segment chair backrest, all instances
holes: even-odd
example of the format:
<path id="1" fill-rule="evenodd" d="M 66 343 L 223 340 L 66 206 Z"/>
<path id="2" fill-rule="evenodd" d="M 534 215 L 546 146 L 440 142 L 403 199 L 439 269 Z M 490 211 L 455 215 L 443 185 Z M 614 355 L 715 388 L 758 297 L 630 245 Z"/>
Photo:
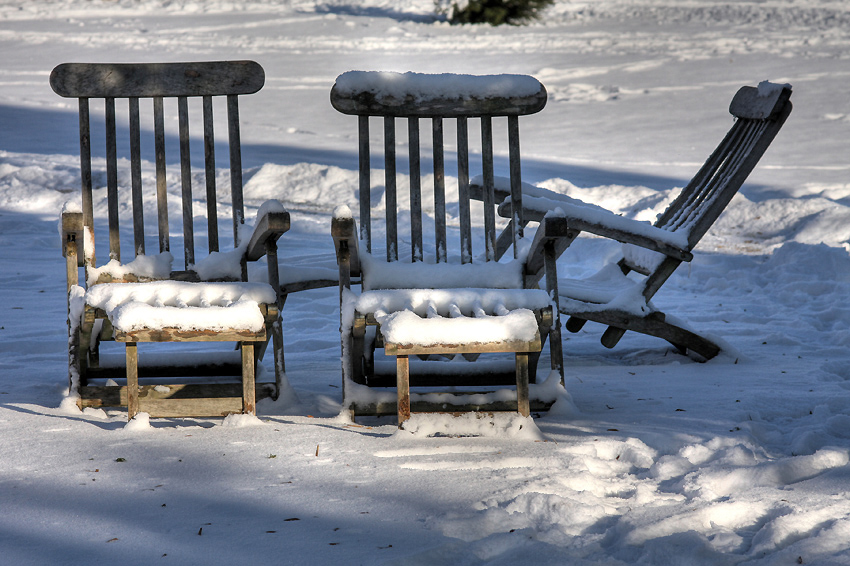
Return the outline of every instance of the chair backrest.
<path id="1" fill-rule="evenodd" d="M 230 202 L 235 243 L 244 218 L 238 96 L 257 92 L 264 84 L 264 71 L 260 65 L 251 61 L 130 64 L 103 64 L 69 63 L 57 66 L 50 75 L 50 85 L 59 96 L 79 99 L 79 112 L 83 224 L 91 231 L 94 225 L 91 146 L 90 99 L 103 99 L 105 126 L 107 198 L 109 237 L 109 259 L 121 261 L 119 210 L 121 203 L 118 180 L 119 163 L 116 118 L 116 99 L 128 99 L 129 162 L 134 241 L 134 256 L 145 255 L 145 202 L 150 200 L 142 186 L 142 115 L 152 114 L 153 147 L 155 159 L 155 187 L 159 252 L 169 252 L 172 248 L 169 227 L 166 176 L 166 98 L 176 98 L 182 195 L 183 252 L 186 271 L 195 263 L 195 236 L 189 125 L 190 99 L 199 99 L 191 104 L 194 116 L 199 109 L 203 119 L 204 160 L 205 165 L 207 234 L 210 252 L 219 251 L 219 240 L 216 181 L 215 134 L 212 97 L 226 96 L 231 194 Z M 93 242 L 85 242 L 87 267 L 95 265 Z M 140 104 L 140 99 L 152 99 L 152 106 Z"/>
<path id="2" fill-rule="evenodd" d="M 730 105 L 730 113 L 736 118 L 733 126 L 700 170 L 659 218 L 655 225 L 670 231 L 686 230 L 690 250 L 694 247 L 727 206 L 758 162 L 790 114 L 792 106 L 790 101 L 791 87 L 784 85 L 765 85 L 760 88 L 745 86 L 737 92 Z"/>
<path id="3" fill-rule="evenodd" d="M 739 89 L 728 108 L 736 120 L 732 127 L 699 171 L 655 223 L 657 227 L 672 231 L 681 231 L 687 235 L 688 249 L 692 250 L 727 206 L 761 158 L 786 120 L 792 110 L 790 86 L 763 83 L 758 87 L 745 86 Z M 652 297 L 682 261 L 667 256 L 652 269 L 640 262 L 636 262 L 627 255 L 619 264 L 625 273 L 632 270 L 648 275 L 642 295 L 648 300 Z"/>
<path id="4" fill-rule="evenodd" d="M 493 119 L 506 117 L 507 125 L 513 216 L 521 220 L 522 206 L 518 116 L 539 112 L 546 105 L 547 95 L 545 88 L 533 77 L 518 75 L 471 76 L 467 75 L 369 72 L 352 71 L 339 76 L 331 92 L 331 104 L 341 113 L 359 116 L 359 168 L 360 242 L 366 252 L 372 253 L 373 236 L 371 213 L 372 200 L 370 130 L 370 117 L 383 120 L 383 149 L 385 176 L 386 234 L 386 260 L 392 262 L 399 260 L 398 188 L 396 154 L 396 118 L 406 118 L 410 191 L 410 222 L 411 262 L 421 262 L 424 258 L 422 192 L 423 163 L 420 140 L 420 119 L 430 119 L 434 185 L 434 256 L 437 262 L 447 262 L 446 209 L 444 120 L 456 120 L 458 196 L 458 219 L 460 227 L 460 258 L 462 263 L 472 263 L 473 255 L 469 186 L 470 160 L 469 119 L 480 119 L 481 157 L 485 189 L 484 202 L 484 255 L 487 261 L 496 259 L 496 240 L 494 182 L 494 150 Z M 523 222 L 514 222 L 513 241 L 522 236 Z"/>

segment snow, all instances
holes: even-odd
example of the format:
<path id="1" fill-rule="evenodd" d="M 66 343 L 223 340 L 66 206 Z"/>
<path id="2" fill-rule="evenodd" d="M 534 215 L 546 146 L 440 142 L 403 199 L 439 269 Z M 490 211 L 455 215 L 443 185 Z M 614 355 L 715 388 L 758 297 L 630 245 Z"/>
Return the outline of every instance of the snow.
<path id="1" fill-rule="evenodd" d="M 338 92 L 342 95 L 350 95 L 354 93 L 369 92 L 379 97 L 388 97 L 403 100 L 409 97 L 417 103 L 442 98 L 473 98 L 477 99 L 522 97 L 536 95 L 541 89 L 540 83 L 531 76 L 503 74 L 493 75 L 464 75 L 448 73 L 434 74 L 408 72 L 404 73 L 381 71 L 349 71 L 340 75 L 335 82 Z"/>
<path id="2" fill-rule="evenodd" d="M 261 0 L 254 2 L 175 0 L 10 0 L 0 4 L 0 264 L 0 443 L 0 548 L 10 564 L 186 563 L 399 564 L 552 564 L 600 565 L 651 564 L 850 564 L 850 224 L 848 58 L 850 54 L 850 7 L 831 0 L 744 2 L 635 0 L 557 1 L 541 23 L 525 27 L 451 26 L 433 18 L 433 0 Z M 740 85 L 794 84 L 793 113 L 748 181 L 693 254 L 653 298 L 654 306 L 724 344 L 721 356 L 701 365 L 656 339 L 628 333 L 613 351 L 600 346 L 598 324 L 564 336 L 566 392 L 552 379 L 545 350 L 531 394 L 558 399 L 551 411 L 526 419 L 513 415 L 415 415 L 401 432 L 392 417 L 349 419 L 341 410 L 339 293 L 334 287 L 292 294 L 283 311 L 288 388 L 277 402 L 260 401 L 257 417 L 150 419 L 110 408 L 79 411 L 67 393 L 67 288 L 56 222 L 61 210 L 79 211 L 79 157 L 76 104 L 53 94 L 47 81 L 51 68 L 66 61 L 218 60 L 255 59 L 266 69 L 266 86 L 240 103 L 248 219 L 268 199 L 279 199 L 291 214 L 292 228 L 280 239 L 281 275 L 335 269 L 329 220 L 339 205 L 358 210 L 356 119 L 335 112 L 327 100 L 336 76 L 354 70 L 478 75 L 527 74 L 544 83 L 550 98 L 544 111 L 522 119 L 523 181 L 604 208 L 631 221 L 652 222 L 699 167 L 732 123 L 726 108 Z M 557 262 L 562 281 L 588 278 L 623 251 L 618 243 L 581 236 Z M 94 214 L 105 217 L 105 151 L 93 135 Z M 384 212 L 382 164 L 375 155 L 373 219 Z M 179 203 L 179 167 L 169 167 L 169 197 Z M 496 148 L 497 175 L 507 174 L 507 148 Z M 447 153 L 447 201 L 455 195 L 452 158 Z M 450 253 L 457 253 L 457 220 L 450 216 Z M 153 163 L 144 162 L 145 183 L 152 177 Z M 407 207 L 403 181 L 398 202 Z"/>
<path id="3" fill-rule="evenodd" d="M 183 331 L 236 329 L 258 332 L 264 327 L 265 321 L 258 303 L 274 303 L 276 299 L 275 291 L 269 284 L 252 282 L 242 283 L 198 283 L 174 281 L 156 281 L 148 283 L 116 283 L 94 285 L 85 292 L 85 302 L 95 308 L 103 309 L 112 325 L 118 330 L 126 332 L 148 328 L 153 330 L 172 328 Z"/>
<path id="4" fill-rule="evenodd" d="M 474 317 L 463 316 L 458 309 L 456 317 L 421 317 L 409 309 L 390 313 L 381 311 L 375 315 L 381 326 L 386 343 L 422 346 L 431 346 L 439 344 L 482 344 L 498 342 L 533 342 L 538 336 L 537 320 L 532 311 L 527 309 L 515 309 L 497 315 L 482 315 Z"/>

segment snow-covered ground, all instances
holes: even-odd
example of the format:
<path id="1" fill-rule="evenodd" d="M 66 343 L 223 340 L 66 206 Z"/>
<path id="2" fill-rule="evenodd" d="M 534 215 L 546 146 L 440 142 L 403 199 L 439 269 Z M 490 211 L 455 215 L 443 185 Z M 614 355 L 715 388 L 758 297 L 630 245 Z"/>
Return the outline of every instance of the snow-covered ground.
<path id="1" fill-rule="evenodd" d="M 452 27 L 434 20 L 432 0 L 262 0 L 255 2 L 168 0 L 2 0 L 0 15 L 0 438 L 0 562 L 11 564 L 181 563 L 362 564 L 850 564 L 850 134 L 850 6 L 827 0 L 714 1 L 612 0 L 557 2 L 540 24 L 520 28 Z M 284 308 L 287 373 L 295 395 L 258 406 L 259 419 L 163 419 L 126 426 L 126 411 L 78 411 L 62 403 L 66 385 L 65 272 L 55 223 L 64 201 L 79 197 L 76 105 L 53 94 L 47 81 L 50 70 L 63 61 L 144 61 L 254 58 L 267 70 L 266 87 L 241 104 L 248 201 L 253 208 L 269 197 L 282 200 L 293 214 L 292 230 L 281 239 L 283 262 L 308 268 L 333 264 L 329 215 L 339 203 L 353 206 L 357 187 L 355 121 L 332 110 L 327 97 L 336 76 L 349 70 L 532 74 L 547 86 L 550 101 L 542 113 L 523 119 L 523 179 L 637 218 L 650 220 L 692 175 L 731 124 L 726 108 L 737 87 L 766 79 L 793 84 L 795 110 L 756 171 L 701 245 L 691 266 L 683 266 L 654 299 L 658 307 L 725 341 L 725 354 L 703 365 L 677 354 L 661 341 L 629 333 L 613 351 L 599 345 L 599 326 L 563 338 L 570 398 L 530 423 L 511 416 L 489 419 L 416 416 L 409 432 L 398 432 L 393 418 L 348 421 L 341 413 L 337 289 L 293 295 Z M 599 239 L 581 239 L 558 262 L 562 277 L 587 275 L 619 249 Z M 102 158 L 94 163 L 96 183 L 105 179 Z"/>

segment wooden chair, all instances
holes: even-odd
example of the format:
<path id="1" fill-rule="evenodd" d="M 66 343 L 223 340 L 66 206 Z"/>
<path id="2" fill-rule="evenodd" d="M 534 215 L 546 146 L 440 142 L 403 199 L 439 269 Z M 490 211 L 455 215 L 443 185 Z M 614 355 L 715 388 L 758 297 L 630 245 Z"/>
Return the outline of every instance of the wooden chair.
<path id="1" fill-rule="evenodd" d="M 257 398 L 278 396 L 284 374 L 276 241 L 289 227 L 289 215 L 276 200 L 262 206 L 252 232 L 246 229 L 243 201 L 238 96 L 256 92 L 264 85 L 264 70 L 252 61 L 146 64 L 61 64 L 53 70 L 49 81 L 57 95 L 79 99 L 82 203 L 65 207 L 60 221 L 66 261 L 69 303 L 69 367 L 71 392 L 79 394 L 79 407 L 127 406 L 130 420 L 141 410 L 155 416 L 219 416 L 235 412 L 254 414 Z M 106 149 L 106 190 L 93 184 L 90 119 L 90 99 L 103 99 Z M 217 193 L 214 105 L 226 105 L 229 157 L 230 194 L 225 198 Z M 179 198 L 168 190 L 166 143 L 166 110 L 176 108 L 177 140 L 172 144 L 179 150 L 182 205 L 169 207 L 169 200 Z M 224 356 L 209 351 L 190 356 L 181 345 L 139 362 L 138 343 L 230 342 L 237 344 Z M 203 196 L 193 195 L 193 175 L 190 151 L 190 117 L 202 117 L 205 187 Z M 143 187 L 142 141 L 150 141 L 140 117 L 152 114 L 152 139 L 155 175 L 154 187 Z M 274 338 L 275 382 L 256 386 L 257 365 L 270 338 Z M 116 364 L 101 363 L 101 341 L 124 342 L 126 356 Z M 247 282 L 247 261 L 254 261 L 267 256 L 268 283 Z M 219 210 L 228 211 L 232 218 L 233 247 L 227 251 L 219 234 Z M 118 149 L 129 143 L 129 172 L 119 169 Z M 97 266 L 95 245 L 108 242 L 108 263 Z M 128 117 L 128 139 L 119 139 L 117 124 L 119 116 Z M 153 226 L 157 226 L 157 254 L 146 253 Z M 195 240 L 207 239 L 209 255 L 197 258 Z M 182 239 L 171 232 L 172 215 L 182 217 Z M 139 385 L 139 377 L 166 379 L 166 383 Z M 173 252 L 183 259 L 183 270 L 172 270 Z M 205 226 L 199 230 L 195 222 L 206 214 Z M 126 109 L 116 108 L 116 99 L 125 99 Z M 79 267 L 85 268 L 85 283 L 79 281 Z M 112 385 L 116 380 L 126 378 L 126 385 Z M 121 221 L 133 220 L 125 232 Z"/>
<path id="2" fill-rule="evenodd" d="M 496 200 L 491 190 L 483 207 L 483 231 L 473 226 L 468 190 L 470 121 L 480 121 L 483 176 L 494 178 L 494 119 L 506 120 L 510 162 L 511 202 L 516 215 L 522 216 L 518 117 L 540 111 L 546 103 L 546 89 L 533 78 L 522 76 L 481 77 L 363 72 L 350 72 L 339 76 L 331 92 L 331 104 L 342 113 L 358 116 L 360 169 L 359 232 L 350 210 L 341 206 L 334 214 L 332 229 L 340 270 L 344 405 L 355 414 L 398 414 L 400 426 L 415 411 L 517 410 L 525 416 L 530 413 L 529 382 L 534 383 L 540 351 L 549 337 L 552 368 L 562 375 L 561 343 L 557 311 L 549 293 L 536 287 L 545 269 L 548 291 L 556 289 L 554 245 L 565 226 L 563 222 L 543 220 L 527 254 L 517 254 L 524 224 L 516 222 L 509 236 L 516 255 L 511 261 L 496 262 Z M 515 385 L 517 389 L 517 402 L 457 394 L 415 398 L 411 406 L 410 386 Z M 457 203 L 450 199 L 453 187 L 446 188 L 444 125 L 454 120 L 457 139 Z M 384 187 L 372 187 L 370 118 L 383 122 Z M 423 164 L 420 119 L 429 119 L 433 169 L 433 210 L 424 211 L 432 197 L 423 190 Z M 409 181 L 397 175 L 396 118 L 406 119 Z M 482 359 L 473 364 L 445 363 L 446 359 L 476 361 L 480 353 L 513 353 L 513 368 L 501 374 Z M 379 348 L 397 360 L 386 376 L 375 356 Z M 386 212 L 384 222 L 372 218 L 372 209 L 382 188 Z M 460 229 L 457 247 L 450 245 L 447 234 L 453 211 Z M 396 396 L 370 395 L 369 388 L 396 386 Z M 401 189 L 409 183 L 409 204 Z M 359 295 L 351 290 L 352 283 L 362 286 Z M 472 248 L 477 235 L 481 246 Z M 378 251 L 382 237 L 385 250 Z"/>
<path id="3" fill-rule="evenodd" d="M 731 102 L 730 111 L 735 120 L 733 126 L 696 175 L 652 226 L 616 215 L 598 207 L 540 188 L 526 188 L 523 203 L 523 222 L 543 220 L 545 215 L 557 212 L 567 223 L 569 236 L 559 241 L 559 245 L 567 245 L 583 231 L 624 242 L 624 254 L 618 262 L 588 281 L 561 281 L 559 306 L 560 312 L 570 317 L 565 326 L 570 332 L 578 332 L 588 320 L 608 325 L 601 339 L 603 345 L 612 349 L 628 329 L 667 340 L 684 353 L 689 351 L 704 359 L 710 359 L 720 353 L 720 347 L 709 339 L 686 328 L 652 306 L 650 300 L 680 264 L 693 259 L 692 250 L 720 215 L 756 165 L 784 123 L 792 109 L 790 86 L 762 83 L 758 88 L 745 86 L 738 91 Z M 500 216 L 512 217 L 506 191 L 502 188 L 497 197 L 506 199 L 499 207 Z M 473 184 L 473 193 L 477 194 L 486 182 L 482 180 Z"/>

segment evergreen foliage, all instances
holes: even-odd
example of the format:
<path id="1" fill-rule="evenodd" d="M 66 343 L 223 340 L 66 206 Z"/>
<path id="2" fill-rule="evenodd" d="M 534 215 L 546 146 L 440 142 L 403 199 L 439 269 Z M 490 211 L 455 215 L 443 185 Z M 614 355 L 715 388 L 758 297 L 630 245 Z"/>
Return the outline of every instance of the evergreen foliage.
<path id="1" fill-rule="evenodd" d="M 449 21 L 452 24 L 479 23 L 488 23 L 494 26 L 505 24 L 514 25 L 521 25 L 539 19 L 542 11 L 553 4 L 555 0 L 469 0 L 465 6 L 459 7 L 457 3 L 453 4 Z"/>

